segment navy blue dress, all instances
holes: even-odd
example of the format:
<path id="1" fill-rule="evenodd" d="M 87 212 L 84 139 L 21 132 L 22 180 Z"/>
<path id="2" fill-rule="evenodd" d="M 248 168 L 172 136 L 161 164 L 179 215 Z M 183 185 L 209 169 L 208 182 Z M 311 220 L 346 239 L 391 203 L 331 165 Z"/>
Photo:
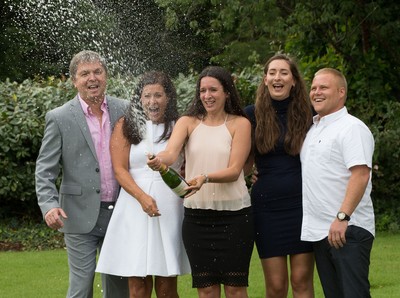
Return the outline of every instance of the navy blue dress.
<path id="1" fill-rule="evenodd" d="M 267 154 L 261 154 L 255 149 L 255 162 L 258 172 L 258 178 L 256 182 L 252 187 L 251 196 L 254 215 L 255 231 L 255 240 L 258 253 L 260 258 L 265 258 L 310 252 L 312 251 L 312 244 L 300 240 L 302 220 L 302 190 L 301 167 L 299 155 L 293 156 L 286 153 L 283 146 L 283 136 L 286 130 L 287 114 L 287 110 L 291 99 L 289 98 L 282 101 L 273 101 L 273 106 L 275 109 L 281 125 L 281 137 L 275 149 Z M 254 130 L 256 125 L 255 112 L 255 107 L 252 105 L 245 108 L 245 111 L 251 122 Z"/>

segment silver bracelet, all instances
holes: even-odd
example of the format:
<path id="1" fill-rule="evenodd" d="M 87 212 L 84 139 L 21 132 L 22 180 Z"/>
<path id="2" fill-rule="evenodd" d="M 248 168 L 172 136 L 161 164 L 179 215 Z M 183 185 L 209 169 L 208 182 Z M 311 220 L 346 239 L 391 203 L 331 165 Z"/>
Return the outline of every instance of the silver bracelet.
<path id="1" fill-rule="evenodd" d="M 209 183 L 209 178 L 207 174 L 200 174 L 205 177 L 204 185 L 206 183 Z"/>

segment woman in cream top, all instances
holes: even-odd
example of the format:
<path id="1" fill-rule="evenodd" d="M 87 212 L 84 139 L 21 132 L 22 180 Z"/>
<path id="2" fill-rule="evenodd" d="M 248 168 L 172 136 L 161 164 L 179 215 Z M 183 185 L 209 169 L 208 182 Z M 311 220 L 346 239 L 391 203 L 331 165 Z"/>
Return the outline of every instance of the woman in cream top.
<path id="1" fill-rule="evenodd" d="M 186 177 L 194 177 L 200 173 L 212 173 L 229 167 L 230 155 L 232 148 L 232 136 L 227 125 L 234 125 L 235 121 L 239 122 L 241 119 L 233 115 L 226 115 L 226 119 L 221 125 L 213 126 L 208 126 L 202 120 L 192 132 L 185 147 L 186 165 Z M 231 182 L 221 183 L 206 183 L 201 186 L 201 191 L 196 192 L 188 199 L 184 201 L 184 207 L 196 209 L 228 210 L 234 211 L 250 206 L 250 198 L 248 190 L 245 183 L 243 171 L 241 171 L 237 180 Z M 209 181 L 211 176 L 207 174 Z M 231 119 L 227 124 L 230 117 Z"/>
<path id="2" fill-rule="evenodd" d="M 220 297 L 222 284 L 226 297 L 247 297 L 248 275 L 254 237 L 252 213 L 250 199 L 244 179 L 243 168 L 249 155 L 251 146 L 251 126 L 240 105 L 240 99 L 230 73 L 220 67 L 211 66 L 202 71 L 197 82 L 195 98 L 186 114 L 177 121 L 165 150 L 157 154 L 156 158 L 147 161 L 151 169 L 159 169 L 161 162 L 171 166 L 178 157 L 184 147 L 186 160 L 185 175 L 191 191 L 184 199 L 185 210 L 182 233 L 184 243 L 191 267 L 193 287 L 198 289 L 199 296 Z"/>

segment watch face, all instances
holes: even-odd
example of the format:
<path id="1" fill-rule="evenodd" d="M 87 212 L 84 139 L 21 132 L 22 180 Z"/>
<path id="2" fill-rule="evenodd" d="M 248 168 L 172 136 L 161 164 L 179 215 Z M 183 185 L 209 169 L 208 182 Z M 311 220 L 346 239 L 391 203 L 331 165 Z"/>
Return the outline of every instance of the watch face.
<path id="1" fill-rule="evenodd" d="M 338 212 L 337 217 L 339 220 L 340 221 L 347 220 L 345 221 L 350 221 L 350 216 L 349 216 L 344 212 Z"/>

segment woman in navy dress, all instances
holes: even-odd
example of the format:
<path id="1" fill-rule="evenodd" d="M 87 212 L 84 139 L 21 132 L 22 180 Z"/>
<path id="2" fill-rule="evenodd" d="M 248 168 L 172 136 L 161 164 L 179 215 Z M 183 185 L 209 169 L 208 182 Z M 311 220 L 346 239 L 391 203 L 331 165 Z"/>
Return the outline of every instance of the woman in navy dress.
<path id="1" fill-rule="evenodd" d="M 311 243 L 300 241 L 302 218 L 302 190 L 301 167 L 299 153 L 306 134 L 312 122 L 312 109 L 308 99 L 305 84 L 300 75 L 297 65 L 286 55 L 277 55 L 268 60 L 265 66 L 263 79 L 258 89 L 255 105 L 248 106 L 245 110 L 252 123 L 253 131 L 253 144 L 254 160 L 257 171 L 257 179 L 252 187 L 251 196 L 254 213 L 256 242 L 257 249 L 263 268 L 267 297 L 287 297 L 290 280 L 293 293 L 293 297 L 314 297 L 313 280 L 314 261 Z M 289 279 L 288 260 L 290 265 L 290 277 Z"/>

